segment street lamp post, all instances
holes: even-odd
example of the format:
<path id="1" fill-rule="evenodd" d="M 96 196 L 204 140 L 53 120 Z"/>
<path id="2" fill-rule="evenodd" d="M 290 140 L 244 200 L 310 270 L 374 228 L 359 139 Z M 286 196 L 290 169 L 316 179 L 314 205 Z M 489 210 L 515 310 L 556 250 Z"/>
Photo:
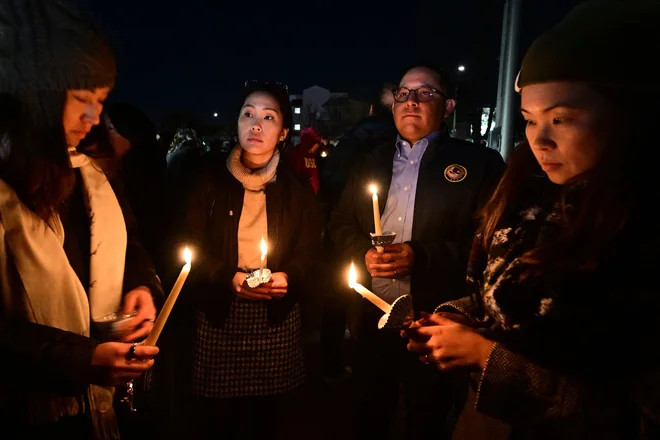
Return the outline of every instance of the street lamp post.
<path id="1" fill-rule="evenodd" d="M 457 115 L 456 108 L 453 112 L 452 135 L 456 136 L 455 135 L 456 133 Z M 454 93 L 454 100 L 457 100 L 458 94 L 458 81 L 456 81 Z M 466 69 L 464 65 L 459 65 L 457 69 L 459 73 L 460 72 L 464 72 Z"/>

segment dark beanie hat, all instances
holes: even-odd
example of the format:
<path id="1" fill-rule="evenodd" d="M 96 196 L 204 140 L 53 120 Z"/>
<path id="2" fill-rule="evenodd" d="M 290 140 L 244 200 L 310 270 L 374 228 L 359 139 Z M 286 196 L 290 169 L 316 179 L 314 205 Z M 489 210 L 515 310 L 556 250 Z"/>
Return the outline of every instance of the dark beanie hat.
<path id="1" fill-rule="evenodd" d="M 57 91 L 71 89 L 85 89 L 89 90 L 100 87 L 114 87 L 116 71 L 114 55 L 109 44 L 92 21 L 69 1 L 61 0 L 0 0 L 0 93 L 17 93 L 29 91 Z"/>
<path id="2" fill-rule="evenodd" d="M 523 58 L 522 67 L 516 82 L 516 90 L 531 84 L 555 81 L 578 81 L 598 85 L 636 89 L 657 86 L 658 78 L 654 68 L 656 54 L 660 48 L 660 33 L 657 28 L 660 22 L 660 4 L 656 1 L 635 1 L 621 2 L 613 0 L 591 0 L 578 5 L 557 25 L 534 42 Z"/>

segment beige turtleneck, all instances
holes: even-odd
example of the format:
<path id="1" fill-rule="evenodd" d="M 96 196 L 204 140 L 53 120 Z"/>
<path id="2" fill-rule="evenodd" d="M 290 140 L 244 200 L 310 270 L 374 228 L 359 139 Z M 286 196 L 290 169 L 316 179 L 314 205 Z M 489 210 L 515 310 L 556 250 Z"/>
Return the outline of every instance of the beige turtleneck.
<path id="1" fill-rule="evenodd" d="M 265 167 L 257 170 L 250 170 L 242 164 L 241 159 L 243 149 L 239 144 L 233 150 L 229 156 L 226 164 L 229 171 L 238 181 L 242 183 L 245 191 L 241 216 L 239 221 L 238 236 L 238 267 L 242 269 L 259 269 L 261 262 L 260 242 L 262 237 L 268 242 L 267 231 L 267 219 L 265 185 L 275 180 L 280 157 L 278 149 Z"/>

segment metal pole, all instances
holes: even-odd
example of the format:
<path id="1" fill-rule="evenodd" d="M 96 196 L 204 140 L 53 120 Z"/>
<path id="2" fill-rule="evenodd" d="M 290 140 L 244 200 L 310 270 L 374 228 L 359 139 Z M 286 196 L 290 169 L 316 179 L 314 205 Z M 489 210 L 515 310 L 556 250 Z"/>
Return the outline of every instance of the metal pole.
<path id="1" fill-rule="evenodd" d="M 521 8 L 522 0 L 507 0 L 511 5 L 509 20 L 508 47 L 508 52 L 506 61 L 505 80 L 503 84 L 503 93 L 502 132 L 500 153 L 506 162 L 514 146 L 515 138 L 515 118 L 516 110 L 514 83 L 518 71 L 520 67 L 519 52 L 519 37 Z"/>
<path id="2" fill-rule="evenodd" d="M 501 43 L 499 59 L 498 74 L 498 82 L 496 103 L 495 107 L 490 110 L 495 112 L 492 131 L 489 134 L 489 139 L 488 143 L 489 147 L 499 151 L 501 147 L 502 106 L 503 100 L 503 92 L 505 72 L 505 65 L 507 57 L 507 52 L 509 8 L 509 2 L 506 2 L 504 6 L 501 36 Z"/>
<path id="3" fill-rule="evenodd" d="M 456 107 L 453 112 L 453 123 L 452 136 L 455 137 L 456 135 L 456 130 L 457 116 Z M 454 99 L 457 103 L 458 95 L 458 84 L 456 84 L 455 89 L 454 95 Z M 458 77 L 457 80 L 458 82 Z"/>

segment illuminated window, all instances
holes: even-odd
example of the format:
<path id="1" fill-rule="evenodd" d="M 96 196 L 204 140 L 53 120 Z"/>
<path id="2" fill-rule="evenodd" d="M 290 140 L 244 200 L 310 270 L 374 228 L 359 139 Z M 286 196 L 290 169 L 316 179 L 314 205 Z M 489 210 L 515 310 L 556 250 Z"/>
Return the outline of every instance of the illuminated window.
<path id="1" fill-rule="evenodd" d="M 301 129 L 301 125 L 299 124 L 295 124 L 294 126 L 294 130 L 296 131 L 300 131 Z"/>
<path id="2" fill-rule="evenodd" d="M 484 107 L 482 111 L 480 132 L 482 136 L 486 136 L 488 131 L 488 123 L 490 118 L 491 108 L 489 107 Z M 492 126 L 491 129 L 492 131 Z"/>
<path id="3" fill-rule="evenodd" d="M 294 113 L 297 114 L 301 114 L 301 108 L 297 107 L 294 109 Z"/>

